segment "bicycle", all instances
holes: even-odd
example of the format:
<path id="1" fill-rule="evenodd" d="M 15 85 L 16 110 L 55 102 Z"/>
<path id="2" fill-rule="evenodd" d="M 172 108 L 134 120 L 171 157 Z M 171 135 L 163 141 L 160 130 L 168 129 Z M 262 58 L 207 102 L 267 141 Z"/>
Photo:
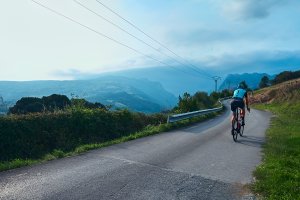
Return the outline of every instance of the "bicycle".
<path id="1" fill-rule="evenodd" d="M 242 125 L 242 116 L 241 118 L 242 109 L 238 107 L 235 111 L 234 114 L 234 118 L 232 124 L 232 134 L 234 142 L 237 142 L 237 139 L 238 133 L 242 138 L 244 130 L 244 125 Z"/>

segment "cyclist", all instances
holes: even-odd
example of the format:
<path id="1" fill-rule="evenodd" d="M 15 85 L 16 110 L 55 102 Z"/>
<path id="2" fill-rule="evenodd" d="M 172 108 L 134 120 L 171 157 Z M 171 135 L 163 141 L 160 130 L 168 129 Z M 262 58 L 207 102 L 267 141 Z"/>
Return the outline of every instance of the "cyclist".
<path id="1" fill-rule="evenodd" d="M 232 99 L 233 97 L 233 101 L 231 103 L 231 110 L 233 113 L 231 120 L 232 123 L 235 116 L 235 114 L 234 116 L 235 111 L 238 107 L 242 109 L 241 118 L 242 116 L 242 126 L 245 125 L 245 103 L 246 102 L 248 112 L 250 112 L 248 96 L 247 92 L 242 84 L 239 84 L 237 89 L 235 90 Z M 243 101 L 245 100 L 245 102 Z"/>

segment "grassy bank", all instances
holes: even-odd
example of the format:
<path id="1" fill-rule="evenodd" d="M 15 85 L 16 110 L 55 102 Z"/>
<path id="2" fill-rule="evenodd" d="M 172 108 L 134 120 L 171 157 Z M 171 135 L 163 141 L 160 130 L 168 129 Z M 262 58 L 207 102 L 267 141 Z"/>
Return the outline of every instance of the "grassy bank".
<path id="1" fill-rule="evenodd" d="M 271 111 L 275 116 L 273 117 L 271 125 L 267 132 L 267 141 L 264 147 L 263 154 L 264 152 L 263 163 L 259 166 L 258 166 L 254 174 L 257 180 L 254 184 L 253 187 L 254 192 L 258 193 L 267 199 L 288 199 L 293 200 L 300 199 L 300 101 L 296 100 L 288 103 L 281 103 L 261 104 L 256 106 L 257 108 Z"/>
<path id="2" fill-rule="evenodd" d="M 27 166 L 55 159 L 64 157 L 77 155 L 84 152 L 94 149 L 96 149 L 128 141 L 147 136 L 153 135 L 158 133 L 165 132 L 176 129 L 181 127 L 185 127 L 190 125 L 210 119 L 221 113 L 214 113 L 201 116 L 171 124 L 148 125 L 140 131 L 127 135 L 123 136 L 121 135 L 117 138 L 113 139 L 103 142 L 84 144 L 78 145 L 74 148 L 70 150 L 66 151 L 60 149 L 56 149 L 40 158 L 32 159 L 16 159 L 9 161 L 0 162 L 0 171 L 3 171 L 20 167 Z"/>

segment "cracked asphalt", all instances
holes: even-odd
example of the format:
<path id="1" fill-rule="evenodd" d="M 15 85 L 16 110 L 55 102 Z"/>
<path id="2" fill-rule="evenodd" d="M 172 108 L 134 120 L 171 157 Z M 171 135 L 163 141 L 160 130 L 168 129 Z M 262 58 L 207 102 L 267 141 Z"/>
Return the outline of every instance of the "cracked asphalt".
<path id="1" fill-rule="evenodd" d="M 264 134 L 269 124 L 271 114 L 266 112 L 253 110 L 246 117 L 245 137 L 239 137 L 237 143 L 233 142 L 230 132 L 230 113 L 228 109 L 225 113 L 211 120 L 185 128 L 140 139 L 88 152 L 77 156 L 60 159 L 29 167 L 12 170 L 0 173 L 0 199 L 112 199 L 165 199 L 215 199 L 255 199 L 243 186 L 253 181 L 252 172 L 261 160 L 261 146 L 265 141 Z"/>

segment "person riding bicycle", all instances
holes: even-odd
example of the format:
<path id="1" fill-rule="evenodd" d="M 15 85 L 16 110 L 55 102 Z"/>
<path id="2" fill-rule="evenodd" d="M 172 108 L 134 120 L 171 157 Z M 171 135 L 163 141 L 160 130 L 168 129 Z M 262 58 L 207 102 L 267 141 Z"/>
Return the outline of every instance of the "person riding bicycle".
<path id="1" fill-rule="evenodd" d="M 233 114 L 232 117 L 231 121 L 232 123 L 235 116 L 235 114 L 234 116 L 235 111 L 238 107 L 242 109 L 241 118 L 242 116 L 242 126 L 245 125 L 245 104 L 246 101 L 247 109 L 250 112 L 248 96 L 247 92 L 244 87 L 243 84 L 239 84 L 237 89 L 235 90 L 232 99 L 234 100 L 231 103 L 231 110 Z M 245 102 L 243 101 L 245 100 Z"/>

